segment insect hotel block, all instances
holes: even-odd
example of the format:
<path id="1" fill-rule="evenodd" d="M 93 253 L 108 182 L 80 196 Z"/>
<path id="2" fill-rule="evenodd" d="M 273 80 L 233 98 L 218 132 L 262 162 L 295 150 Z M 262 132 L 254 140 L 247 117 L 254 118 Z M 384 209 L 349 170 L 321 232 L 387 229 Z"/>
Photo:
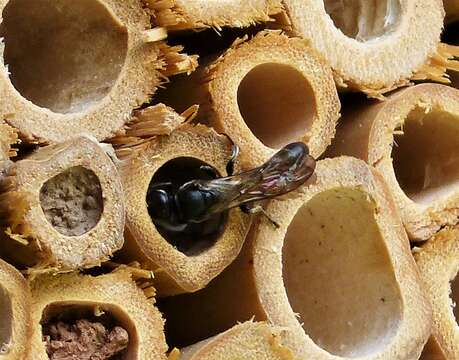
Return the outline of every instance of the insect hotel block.
<path id="1" fill-rule="evenodd" d="M 43 360 L 65 358 L 95 358 L 106 359 L 116 355 L 119 360 L 165 360 L 167 347 L 163 331 L 163 320 L 152 299 L 148 299 L 132 279 L 128 270 L 119 269 L 113 273 L 96 277 L 81 275 L 75 273 L 55 276 L 43 275 L 31 280 L 31 290 L 34 301 L 32 305 L 32 332 L 31 339 L 32 349 L 31 356 L 25 360 Z"/>
<path id="2" fill-rule="evenodd" d="M 298 357 L 306 359 L 350 359 L 355 358 L 400 360 L 419 356 L 430 334 L 431 308 L 425 296 L 405 232 L 390 194 L 379 174 L 362 161 L 344 157 L 319 162 L 317 166 L 316 181 L 302 188 L 295 197 L 285 201 L 271 201 L 266 208 L 268 215 L 279 223 L 280 228 L 276 229 L 263 217 L 252 227 L 240 256 L 225 272 L 205 289 L 197 293 L 165 299 L 161 307 L 167 319 L 167 329 L 171 343 L 189 344 L 216 334 L 240 321 L 269 319 L 273 324 L 287 330 L 282 337 L 283 344 L 292 349 Z M 203 320 L 199 314 L 207 314 Z"/>
<path id="3" fill-rule="evenodd" d="M 14 360 L 21 359 L 23 355 L 29 352 L 30 322 L 30 292 L 25 279 L 16 269 L 4 261 L 0 260 L 0 360 Z"/>
<path id="4" fill-rule="evenodd" d="M 125 259 L 141 259 L 142 266 L 155 271 L 155 286 L 160 296 L 173 295 L 180 293 L 193 292 L 203 288 L 236 258 L 243 244 L 251 219 L 238 209 L 223 213 L 212 219 L 208 225 L 217 224 L 214 230 L 206 234 L 199 232 L 178 239 L 153 222 L 147 207 L 147 194 L 150 186 L 159 183 L 170 182 L 180 185 L 190 180 L 205 176 L 199 168 L 203 165 L 210 166 L 223 176 L 226 165 L 231 156 L 231 147 L 227 138 L 202 125 L 194 126 L 185 125 L 168 136 L 158 137 L 147 143 L 137 156 L 122 162 L 119 167 L 125 192 L 126 208 L 126 243 L 122 253 Z"/>
<path id="5" fill-rule="evenodd" d="M 457 181 L 459 177 L 459 91 L 443 85 L 423 84 L 397 92 L 389 97 L 387 101 L 356 108 L 344 115 L 344 119 L 328 155 L 344 154 L 359 157 L 378 169 L 384 177 L 400 210 L 405 227 L 412 240 L 426 240 L 443 226 L 455 224 L 458 220 L 459 186 Z"/>
<path id="6" fill-rule="evenodd" d="M 2 222 L 8 236 L 2 243 L 0 253 L 18 266 L 33 266 L 37 268 L 53 268 L 57 270 L 66 270 L 91 267 L 109 259 L 114 252 L 122 247 L 125 211 L 122 184 L 115 165 L 99 144 L 89 137 L 78 137 L 73 140 L 41 148 L 26 158 L 15 163 L 10 167 L 0 183 L 1 192 L 0 197 Z"/>

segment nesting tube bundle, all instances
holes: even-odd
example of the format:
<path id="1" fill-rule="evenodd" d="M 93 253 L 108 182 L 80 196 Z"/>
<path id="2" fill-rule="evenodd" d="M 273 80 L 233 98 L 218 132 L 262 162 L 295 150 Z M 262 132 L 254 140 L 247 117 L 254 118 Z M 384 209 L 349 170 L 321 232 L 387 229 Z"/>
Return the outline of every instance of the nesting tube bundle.
<path id="1" fill-rule="evenodd" d="M 407 83 L 414 74 L 419 78 L 434 78 L 439 81 L 438 71 L 443 65 L 441 61 L 429 60 L 438 56 L 447 58 L 449 56 L 439 49 L 440 36 L 443 26 L 444 11 L 441 0 L 431 0 L 350 1 L 316 0 L 310 1 L 296 0 L 285 0 L 284 4 L 294 34 L 310 40 L 313 47 L 323 54 L 333 68 L 338 85 L 366 92 L 374 97 Z"/>
<path id="2" fill-rule="evenodd" d="M 96 277 L 72 274 L 53 276 L 40 276 L 31 282 L 32 302 L 32 320 L 31 353 L 28 360 L 42 360 L 67 358 L 82 359 L 107 359 L 117 355 L 117 359 L 142 360 L 155 360 L 166 359 L 165 353 L 167 349 L 163 331 L 163 320 L 152 300 L 147 297 L 131 278 L 131 274 L 125 270 L 118 270 L 113 273 Z"/>
<path id="3" fill-rule="evenodd" d="M 179 360 L 217 360 L 234 359 L 257 360 L 294 360 L 295 358 L 291 350 L 282 345 L 280 338 L 282 331 L 265 323 L 246 322 L 233 327 L 229 330 L 212 338 L 193 345 L 182 350 Z"/>
<path id="4" fill-rule="evenodd" d="M 316 170 L 317 181 L 302 189 L 293 199 L 271 202 L 266 209 L 268 215 L 280 224 L 279 230 L 262 218 L 252 228 L 240 257 L 206 289 L 195 295 L 184 295 L 167 299 L 163 305 L 170 337 L 178 343 L 187 343 L 207 337 L 246 319 L 269 320 L 276 326 L 288 329 L 282 338 L 283 344 L 292 349 L 301 359 L 350 359 L 354 358 L 377 359 L 417 359 L 430 333 L 431 310 L 423 292 L 407 238 L 390 195 L 378 173 L 361 161 L 344 157 L 319 162 Z M 180 310 L 193 309 L 193 313 Z M 207 314 L 202 320 L 199 314 Z"/>
<path id="5" fill-rule="evenodd" d="M 383 175 L 401 212 L 403 221 L 410 238 L 414 240 L 427 240 L 444 225 L 454 225 L 458 220 L 459 186 L 457 181 L 459 177 L 459 91 L 443 85 L 425 84 L 403 90 L 390 96 L 387 101 L 358 108 L 344 115 L 342 125 L 339 129 L 329 154 L 334 155 L 341 154 L 359 157 L 378 169 Z"/>
<path id="6" fill-rule="evenodd" d="M 228 134 L 241 148 L 241 155 L 245 165 L 252 166 L 259 165 L 269 158 L 276 150 L 293 141 L 302 141 L 307 143 L 313 156 L 318 157 L 324 152 L 334 135 L 340 109 L 340 103 L 330 68 L 326 62 L 310 47 L 308 42 L 298 38 L 290 38 L 276 31 L 263 31 L 249 41 L 239 40 L 224 54 L 217 60 L 197 71 L 193 79 L 181 81 L 175 84 L 168 90 L 171 97 L 171 103 L 177 108 L 183 108 L 195 103 L 200 105 L 199 119 L 208 122 L 220 132 Z"/>
<path id="7" fill-rule="evenodd" d="M 167 36 L 164 28 L 151 29 L 150 16 L 140 0 L 86 0 L 69 2 L 64 0 L 38 0 L 31 3 L 24 0 L 0 0 L 0 11 L 3 20 L 0 27 L 0 37 L 4 39 L 0 47 L 0 97 L 2 101 L 0 117 L 18 129 L 21 137 L 31 141 L 48 143 L 63 141 L 79 134 L 90 134 L 100 140 L 110 137 L 125 124 L 132 110 L 147 101 L 167 74 L 192 70 L 194 60 L 181 57 L 177 52 L 180 48 L 169 48 L 161 41 Z"/>
<path id="8" fill-rule="evenodd" d="M 190 233 L 178 237 L 154 222 L 150 216 L 147 205 L 149 187 L 160 183 L 171 182 L 175 187 L 193 179 L 200 178 L 204 179 L 208 176 L 200 171 L 201 166 L 210 166 L 223 177 L 225 173 L 225 167 L 231 156 L 231 149 L 227 138 L 202 125 L 194 126 L 185 125 L 168 136 L 159 137 L 147 143 L 143 149 L 139 151 L 135 157 L 130 157 L 119 166 L 125 192 L 126 206 L 126 241 L 123 256 L 136 260 L 140 259 L 143 266 L 155 272 L 155 286 L 160 296 L 196 291 L 203 288 L 236 258 L 243 244 L 251 218 L 237 209 L 222 213 L 200 225 Z"/>
<path id="9" fill-rule="evenodd" d="M 62 143 L 41 148 L 28 157 L 13 164 L 2 179 L 0 199 L 3 225 L 10 239 L 2 241 L 1 253 L 19 266 L 35 266 L 39 268 L 54 268 L 62 270 L 90 267 L 109 259 L 110 255 L 123 246 L 124 214 L 124 205 L 121 181 L 113 162 L 97 142 L 87 137 L 80 137 Z"/>
<path id="10" fill-rule="evenodd" d="M 282 4 L 280 0 L 250 0 L 246 1 L 234 0 L 226 1 L 210 0 L 164 0 L 162 1 L 150 0 L 145 1 L 149 7 L 155 11 L 155 18 L 158 24 L 172 30 L 176 30 L 197 29 L 211 27 L 219 29 L 225 26 L 234 27 L 245 27 L 260 22 L 271 21 L 270 15 L 279 14 L 282 10 Z"/>
<path id="11" fill-rule="evenodd" d="M 455 359 L 459 358 L 459 308 L 456 306 L 459 301 L 459 228 L 446 228 L 437 234 L 424 245 L 421 249 L 417 249 L 415 257 L 425 284 L 427 292 L 433 307 L 433 329 L 429 347 L 425 352 L 424 360 L 435 359 L 442 360 Z"/>
<path id="12" fill-rule="evenodd" d="M 14 268 L 0 259 L 0 360 L 13 360 L 24 359 L 25 355 L 29 350 L 30 324 L 30 293 L 26 281 L 20 273 Z"/>

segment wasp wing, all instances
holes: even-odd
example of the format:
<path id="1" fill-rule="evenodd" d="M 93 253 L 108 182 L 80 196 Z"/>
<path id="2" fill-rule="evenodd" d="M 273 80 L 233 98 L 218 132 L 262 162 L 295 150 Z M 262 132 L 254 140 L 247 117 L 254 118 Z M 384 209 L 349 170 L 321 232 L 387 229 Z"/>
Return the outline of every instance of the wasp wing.
<path id="1" fill-rule="evenodd" d="M 215 197 L 219 200 L 213 204 L 209 210 L 209 213 L 215 214 L 240 205 L 274 197 L 280 196 L 295 190 L 309 179 L 315 170 L 315 162 L 314 158 L 310 156 L 307 147 L 302 143 L 293 143 L 283 148 L 264 164 L 257 168 L 237 175 L 205 181 L 198 181 L 201 190 L 212 192 Z"/>

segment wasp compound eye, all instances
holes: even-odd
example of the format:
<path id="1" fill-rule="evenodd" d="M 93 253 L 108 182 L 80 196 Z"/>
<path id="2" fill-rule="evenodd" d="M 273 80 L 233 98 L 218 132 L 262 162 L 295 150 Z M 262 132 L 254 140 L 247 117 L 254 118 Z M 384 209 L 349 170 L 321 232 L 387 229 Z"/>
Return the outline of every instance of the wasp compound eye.
<path id="1" fill-rule="evenodd" d="M 147 199 L 147 203 L 148 211 L 149 215 L 153 218 L 160 219 L 166 219 L 170 216 L 171 212 L 171 202 L 170 197 L 166 191 L 158 189 L 155 189 L 148 192 Z"/>

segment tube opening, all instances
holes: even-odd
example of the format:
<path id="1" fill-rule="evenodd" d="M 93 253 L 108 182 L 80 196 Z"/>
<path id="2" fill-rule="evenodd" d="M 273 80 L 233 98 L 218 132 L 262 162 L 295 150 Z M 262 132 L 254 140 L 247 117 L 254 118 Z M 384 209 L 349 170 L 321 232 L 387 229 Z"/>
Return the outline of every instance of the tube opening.
<path id="1" fill-rule="evenodd" d="M 305 333 L 320 347 L 333 355 L 351 358 L 370 356 L 378 353 L 391 343 L 398 330 L 402 315 L 402 299 L 389 255 L 375 218 L 375 208 L 367 194 L 355 189 L 340 188 L 323 192 L 301 207 L 288 228 L 283 247 L 283 269 L 284 283 L 290 303 L 294 312 L 299 314 Z"/>
<path id="2" fill-rule="evenodd" d="M 238 89 L 238 104 L 240 112 L 246 124 L 255 136 L 265 145 L 276 150 L 289 143 L 300 140 L 306 135 L 311 128 L 316 116 L 316 103 L 314 91 L 305 76 L 292 66 L 275 63 L 266 63 L 255 67 L 247 74 L 241 82 Z"/>
<path id="3" fill-rule="evenodd" d="M 400 24 L 402 15 L 402 10 L 400 0 L 368 0 L 364 1 L 356 0 L 324 0 L 324 4 L 325 10 L 331 18 L 336 28 L 340 30 L 345 35 L 358 41 L 363 42 L 373 40 L 377 40 L 394 32 Z"/>
<path id="4" fill-rule="evenodd" d="M 183 229 L 174 229 L 160 221 L 153 213 L 155 210 L 149 205 L 149 214 L 156 228 L 163 238 L 187 256 L 193 256 L 198 255 L 213 246 L 223 233 L 225 229 L 228 218 L 228 211 L 219 214 L 202 223 L 190 223 Z M 166 190 L 169 194 L 175 194 L 178 189 L 184 184 L 192 180 L 210 180 L 221 176 L 217 170 L 208 164 L 198 159 L 190 157 L 178 157 L 167 162 L 157 170 L 150 182 L 146 200 L 148 204 L 152 204 L 151 192 L 160 184 L 169 183 L 172 185 Z M 177 214 L 177 210 L 175 204 L 171 204 L 171 211 Z M 213 171 L 202 170 L 203 166 L 207 167 Z"/>
<path id="5" fill-rule="evenodd" d="M 449 196 L 459 191 L 459 116 L 436 109 L 432 109 L 427 114 L 425 109 L 417 107 L 410 112 L 401 129 L 404 135 L 395 135 L 392 153 L 394 172 L 401 188 L 410 199 L 420 204 L 428 205 L 432 202 Z"/>
<path id="6" fill-rule="evenodd" d="M 71 302 L 57 302 L 48 305 L 43 311 L 41 321 L 43 341 L 45 343 L 46 351 L 50 360 L 69 359 L 85 359 L 120 360 L 137 359 L 138 347 L 138 340 L 135 325 L 129 317 L 122 310 L 115 306 L 107 304 L 103 304 Z"/>
<path id="7" fill-rule="evenodd" d="M 59 233 L 68 236 L 79 236 L 88 232 L 96 226 L 100 220 L 103 210 L 103 201 L 101 184 L 97 176 L 93 171 L 80 166 L 76 166 L 68 169 L 45 182 L 41 188 L 40 193 L 40 204 L 46 218 Z"/>
<path id="8" fill-rule="evenodd" d="M 119 76 L 126 58 L 128 45 L 128 35 L 127 30 L 102 3 L 96 0 L 77 0 L 73 1 L 59 0 L 10 0 L 3 11 L 3 22 L 0 27 L 0 37 L 4 37 L 5 46 L 4 61 L 9 71 L 12 84 L 22 96 L 39 106 L 57 113 L 74 113 L 83 112 L 99 102 L 109 93 Z"/>
<path id="9" fill-rule="evenodd" d="M 13 313 L 12 302 L 9 294 L 5 288 L 0 285 L 0 342 L 0 355 L 7 354 L 9 350 L 13 345 L 12 341 L 13 333 Z"/>
<path id="10" fill-rule="evenodd" d="M 453 312 L 457 323 L 459 326 L 459 274 L 457 274 L 455 278 L 451 283 L 451 297 L 453 305 Z"/>

